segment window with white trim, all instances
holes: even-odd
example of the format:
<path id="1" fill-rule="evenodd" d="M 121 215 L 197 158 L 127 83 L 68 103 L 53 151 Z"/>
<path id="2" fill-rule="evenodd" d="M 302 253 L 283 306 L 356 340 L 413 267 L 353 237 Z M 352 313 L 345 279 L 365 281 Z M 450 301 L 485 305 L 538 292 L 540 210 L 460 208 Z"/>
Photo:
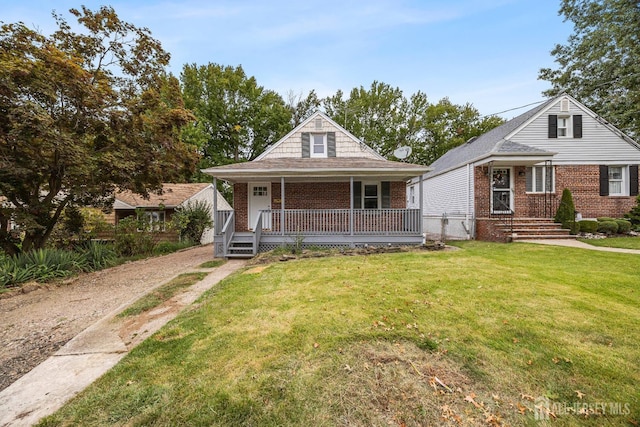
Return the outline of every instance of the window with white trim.
<path id="1" fill-rule="evenodd" d="M 378 209 L 379 203 L 379 188 L 378 184 L 371 184 L 365 183 L 364 186 L 363 197 L 363 201 L 364 201 L 363 205 L 365 209 Z"/>
<path id="2" fill-rule="evenodd" d="M 145 231 L 165 231 L 165 211 L 145 211 L 143 214 L 142 221 L 145 225 L 146 229 Z M 143 231 L 142 229 L 137 231 Z"/>
<path id="3" fill-rule="evenodd" d="M 326 133 L 322 134 L 311 134 L 311 144 L 310 157 L 327 157 L 327 137 Z"/>
<path id="4" fill-rule="evenodd" d="M 626 195 L 625 190 L 627 187 L 625 182 L 626 180 L 626 167 L 620 166 L 609 166 L 608 171 L 609 191 L 609 195 L 620 195 L 618 196 Z"/>
<path id="5" fill-rule="evenodd" d="M 526 192 L 535 193 L 541 193 L 546 191 L 551 192 L 555 192 L 554 183 L 554 171 L 553 167 L 540 166 L 526 167 Z"/>
<path id="6" fill-rule="evenodd" d="M 569 116 L 558 116 L 557 129 L 557 134 L 558 138 L 567 137 L 571 136 L 570 135 L 570 127 L 571 117 Z"/>

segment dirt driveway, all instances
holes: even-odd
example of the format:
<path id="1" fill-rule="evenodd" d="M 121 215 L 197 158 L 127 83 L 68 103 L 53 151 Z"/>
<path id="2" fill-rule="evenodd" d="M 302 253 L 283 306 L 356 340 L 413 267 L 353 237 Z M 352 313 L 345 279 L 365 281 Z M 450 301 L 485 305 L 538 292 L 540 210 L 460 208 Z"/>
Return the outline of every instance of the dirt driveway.
<path id="1" fill-rule="evenodd" d="M 46 359 L 77 334 L 103 317 L 133 298 L 138 298 L 177 275 L 201 264 L 206 261 L 213 259 L 213 247 L 209 245 L 182 251 L 167 255 L 129 263 L 109 269 L 77 276 L 61 284 L 38 287 L 27 285 L 24 289 L 36 289 L 27 293 L 19 293 L 7 298 L 0 299 L 0 390 L 4 389 L 16 380 Z"/>

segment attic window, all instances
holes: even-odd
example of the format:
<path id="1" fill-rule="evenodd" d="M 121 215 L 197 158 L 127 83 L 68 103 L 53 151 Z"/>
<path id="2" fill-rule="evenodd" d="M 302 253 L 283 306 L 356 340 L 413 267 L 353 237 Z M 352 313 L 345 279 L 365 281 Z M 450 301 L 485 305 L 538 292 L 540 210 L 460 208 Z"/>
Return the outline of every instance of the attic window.
<path id="1" fill-rule="evenodd" d="M 326 148 L 327 141 L 326 134 L 311 134 L 311 157 L 327 157 L 327 153 Z"/>
<path id="2" fill-rule="evenodd" d="M 318 130 L 322 129 L 323 125 L 322 120 L 321 118 L 316 118 L 315 121 L 315 129 L 319 129 Z"/>

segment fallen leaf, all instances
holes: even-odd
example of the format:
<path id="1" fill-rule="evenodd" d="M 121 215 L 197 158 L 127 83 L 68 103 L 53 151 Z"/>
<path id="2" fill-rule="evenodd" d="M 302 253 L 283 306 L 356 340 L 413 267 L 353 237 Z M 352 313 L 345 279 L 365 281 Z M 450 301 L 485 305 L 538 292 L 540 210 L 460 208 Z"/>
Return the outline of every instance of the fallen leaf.
<path id="1" fill-rule="evenodd" d="M 319 343 L 315 342 L 313 345 L 314 348 L 318 348 L 319 347 Z"/>
<path id="2" fill-rule="evenodd" d="M 526 364 L 531 366 L 532 364 L 532 360 L 530 359 L 526 362 L 528 363 Z"/>
<path id="3" fill-rule="evenodd" d="M 518 412 L 522 415 L 524 415 L 526 412 L 528 408 L 520 403 L 519 401 L 517 404 L 517 406 Z"/>
<path id="4" fill-rule="evenodd" d="M 513 339 L 513 343 L 515 344 L 519 342 L 519 340 L 518 339 L 514 337 Z"/>
<path id="5" fill-rule="evenodd" d="M 536 400 L 535 399 L 533 396 L 525 394 L 521 394 L 521 399 L 532 401 Z"/>
<path id="6" fill-rule="evenodd" d="M 576 393 L 578 398 L 582 400 L 585 395 L 584 393 L 579 390 L 575 390 L 575 394 Z"/>

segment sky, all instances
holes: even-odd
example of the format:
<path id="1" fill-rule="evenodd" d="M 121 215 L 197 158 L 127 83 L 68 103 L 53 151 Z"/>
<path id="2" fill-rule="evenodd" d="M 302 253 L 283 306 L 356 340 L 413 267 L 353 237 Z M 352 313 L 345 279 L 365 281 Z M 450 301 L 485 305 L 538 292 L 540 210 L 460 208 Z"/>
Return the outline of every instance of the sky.
<path id="1" fill-rule="evenodd" d="M 73 21 L 67 9 L 84 5 L 94 10 L 103 5 L 111 5 L 120 18 L 139 27 L 147 27 L 171 55 L 170 71 L 179 76 L 184 64 L 204 65 L 212 63 L 242 67 L 248 76 L 254 76 L 260 86 L 278 92 L 286 100 L 290 93 L 305 96 L 313 89 L 321 97 L 333 95 L 340 89 L 347 95 L 353 88 L 369 88 L 375 80 L 401 89 L 406 98 L 421 90 L 433 104 L 445 97 L 457 104 L 471 103 L 483 115 L 497 114 L 508 119 L 526 110 L 520 107 L 544 100 L 542 92 L 550 87 L 549 83 L 537 79 L 540 68 L 556 66 L 550 52 L 556 44 L 564 44 L 574 27 L 558 15 L 561 0 L 330 0 L 318 1 L 252 0 L 113 0 L 109 2 L 88 0 L 0 0 L 0 20 L 6 23 L 19 21 L 48 35 L 56 28 L 51 13 L 53 9 Z"/>

